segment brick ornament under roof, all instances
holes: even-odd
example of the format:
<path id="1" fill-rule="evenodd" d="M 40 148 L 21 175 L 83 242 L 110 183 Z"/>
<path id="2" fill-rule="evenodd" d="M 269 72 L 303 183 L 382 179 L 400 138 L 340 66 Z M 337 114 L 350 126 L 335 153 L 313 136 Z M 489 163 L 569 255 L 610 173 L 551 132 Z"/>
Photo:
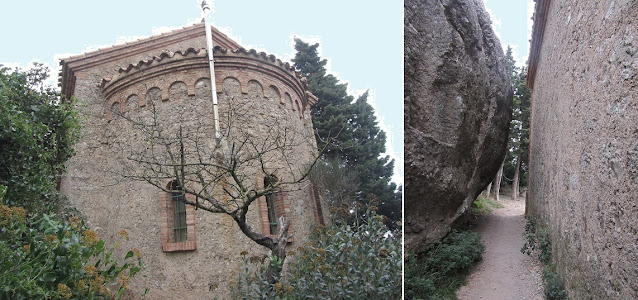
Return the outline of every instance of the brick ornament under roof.
<path id="1" fill-rule="evenodd" d="M 154 77 L 187 70 L 192 72 L 209 70 L 206 49 L 198 49 L 190 48 L 185 51 L 165 51 L 149 60 L 141 60 L 118 70 L 119 74 L 111 78 L 102 78 L 101 87 L 104 95 L 110 103 L 115 102 L 121 103 L 127 95 L 120 95 L 119 99 L 110 100 L 121 91 Z M 238 70 L 250 70 L 262 73 L 285 82 L 287 86 L 292 87 L 303 105 L 303 110 L 317 102 L 316 97 L 308 91 L 306 79 L 291 65 L 278 59 L 273 55 L 269 55 L 264 52 L 258 52 L 254 49 L 248 50 L 241 48 L 230 51 L 217 46 L 214 51 L 216 70 L 216 77 L 223 77 L 216 81 L 219 91 L 221 91 L 221 80 L 226 77 L 224 73 L 233 77 L 235 72 L 224 72 L 224 69 L 231 68 Z M 254 78 L 245 78 L 242 87 L 248 87 L 247 82 Z M 266 86 L 274 84 L 270 82 L 263 82 L 267 78 L 262 78 L 261 82 Z M 168 90 L 168 86 L 159 88 L 164 91 Z M 135 94 L 143 94 L 143 90 Z M 205 77 L 204 71 L 201 77 Z M 175 79 L 183 81 L 179 78 Z"/>

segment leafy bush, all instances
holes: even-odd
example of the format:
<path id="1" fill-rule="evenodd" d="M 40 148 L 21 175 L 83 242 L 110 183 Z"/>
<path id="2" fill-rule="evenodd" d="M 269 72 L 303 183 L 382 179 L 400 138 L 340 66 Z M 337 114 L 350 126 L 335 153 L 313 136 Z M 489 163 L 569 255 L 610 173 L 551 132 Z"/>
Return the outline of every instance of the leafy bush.
<path id="1" fill-rule="evenodd" d="M 542 273 L 545 297 L 550 300 L 563 300 L 568 299 L 568 294 L 566 290 L 564 281 L 556 271 L 556 268 L 551 259 L 552 255 L 551 238 L 548 228 L 537 228 L 536 222 L 532 217 L 526 216 L 527 221 L 526 223 L 524 236 L 526 237 L 526 241 L 520 253 L 531 255 L 537 249 L 539 259 L 545 266 Z"/>
<path id="2" fill-rule="evenodd" d="M 539 258 L 543 263 L 547 264 L 551 263 L 552 250 L 551 245 L 551 238 L 548 229 L 540 229 L 537 233 L 538 247 L 539 251 Z"/>
<path id="3" fill-rule="evenodd" d="M 529 255 L 536 249 L 536 227 L 534 219 L 529 216 L 525 216 L 526 219 L 525 232 L 524 231 L 525 242 L 523 246 L 520 251 L 521 253 Z"/>
<path id="4" fill-rule="evenodd" d="M 468 273 L 471 266 L 482 259 L 482 254 L 486 247 L 481 243 L 479 234 L 471 231 L 453 231 L 437 243 L 429 246 L 426 250 L 409 256 L 406 261 L 405 280 L 405 299 L 433 299 L 450 298 L 454 299 L 456 290 L 460 287 Z"/>
<path id="5" fill-rule="evenodd" d="M 500 203 L 488 198 L 478 197 L 472 204 L 471 208 L 471 213 L 476 215 L 477 214 L 482 214 L 491 212 L 493 209 L 504 208 L 503 204 Z"/>
<path id="6" fill-rule="evenodd" d="M 0 299 L 88 299 L 119 298 L 128 286 L 128 280 L 141 270 L 143 263 L 139 250 L 134 249 L 125 255 L 125 263 L 121 264 L 112 257 L 117 246 L 107 249 L 103 240 L 99 240 L 95 232 L 87 227 L 79 218 L 74 217 L 67 221 L 59 221 L 55 215 L 38 214 L 27 217 L 26 211 L 20 207 L 10 207 L 0 203 L 0 287 Z M 127 239 L 127 232 L 121 231 L 121 236 Z M 3 193 L 6 188 L 0 188 L 0 201 Z"/>
<path id="7" fill-rule="evenodd" d="M 553 271 L 551 267 L 545 267 L 543 270 L 543 279 L 544 291 L 545 295 L 548 300 L 564 300 L 568 299 L 568 295 L 566 290 L 564 282 L 557 273 Z"/>
<path id="8" fill-rule="evenodd" d="M 60 103 L 60 94 L 51 87 L 46 87 L 42 84 L 48 76 L 48 69 L 36 63 L 33 68 L 25 72 L 17 71 L 9 73 L 7 68 L 0 67 L 0 184 L 8 187 L 5 199 L 6 205 L 23 207 L 29 212 L 50 212 L 56 210 L 62 198 L 56 189 L 56 181 L 64 169 L 64 162 L 74 154 L 73 145 L 78 139 L 80 126 L 76 110 L 69 103 Z"/>
<path id="9" fill-rule="evenodd" d="M 242 253 L 244 261 L 244 267 L 235 279 L 234 298 L 253 299 L 257 298 L 268 299 L 400 299 L 401 295 L 402 244 L 399 231 L 390 231 L 384 226 L 383 217 L 369 209 L 363 222 L 354 226 L 342 225 L 318 229 L 314 241 L 290 251 L 289 255 L 293 257 L 283 279 L 274 284 L 267 284 L 265 273 L 265 264 L 260 257 L 246 258 L 246 252 Z"/>

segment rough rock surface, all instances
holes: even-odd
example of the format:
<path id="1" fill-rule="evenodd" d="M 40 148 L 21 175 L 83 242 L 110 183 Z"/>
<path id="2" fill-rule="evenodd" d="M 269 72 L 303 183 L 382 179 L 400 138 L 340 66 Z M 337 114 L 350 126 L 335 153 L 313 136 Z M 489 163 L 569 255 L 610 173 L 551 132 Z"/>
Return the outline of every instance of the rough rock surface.
<path id="1" fill-rule="evenodd" d="M 638 161 L 638 0 L 597 1 L 566 0 L 562 1 L 537 1 L 549 5 L 542 42 L 535 40 L 531 43 L 539 52 L 536 75 L 533 82 L 531 115 L 529 181 L 527 205 L 528 213 L 534 216 L 549 229 L 552 241 L 552 257 L 566 283 L 570 299 L 638 299 Z"/>
<path id="2" fill-rule="evenodd" d="M 406 0 L 405 5 L 404 31 L 405 97 L 404 101 L 405 159 L 405 233 L 406 250 L 411 251 L 435 241 L 447 234 L 455 221 L 462 217 L 471 203 L 493 178 L 504 157 L 512 106 L 512 92 L 503 52 L 498 39 L 492 31 L 490 19 L 481 0 L 452 1 L 438 0 Z"/>

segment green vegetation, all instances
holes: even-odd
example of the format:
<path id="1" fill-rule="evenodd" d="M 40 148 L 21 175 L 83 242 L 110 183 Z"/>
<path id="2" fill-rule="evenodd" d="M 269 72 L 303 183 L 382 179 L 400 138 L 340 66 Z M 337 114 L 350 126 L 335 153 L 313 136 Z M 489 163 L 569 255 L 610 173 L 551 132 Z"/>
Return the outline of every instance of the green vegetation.
<path id="1" fill-rule="evenodd" d="M 489 198 L 478 197 L 472 204 L 470 208 L 470 212 L 475 215 L 488 213 L 492 211 L 493 209 L 504 208 L 503 204 L 500 203 L 493 200 Z"/>
<path id="2" fill-rule="evenodd" d="M 453 231 L 437 243 L 429 246 L 425 251 L 410 255 L 406 258 L 405 281 L 405 299 L 456 299 L 456 290 L 461 286 L 469 272 L 471 266 L 481 260 L 485 247 L 480 241 L 480 234 L 470 231 Z"/>
<path id="3" fill-rule="evenodd" d="M 29 212 L 51 212 L 58 208 L 63 199 L 56 189 L 56 185 L 64 168 L 64 162 L 74 154 L 73 146 L 79 135 L 79 123 L 76 112 L 71 105 L 60 103 L 59 93 L 52 88 L 44 86 L 44 81 L 48 76 L 48 69 L 36 63 L 33 68 L 25 72 L 18 71 L 10 73 L 8 69 L 0 66 L 0 185 L 8 187 L 5 197 L 5 205 L 22 207 Z"/>
<path id="4" fill-rule="evenodd" d="M 247 253 L 243 252 L 244 265 L 241 272 L 235 276 L 233 290 L 233 299 L 306 299 L 311 295 L 318 299 L 401 299 L 402 245 L 400 231 L 389 231 L 384 224 L 384 217 L 376 214 L 373 209 L 368 209 L 362 223 L 351 225 L 332 226 L 315 230 L 317 235 L 312 242 L 287 253 L 294 257 L 281 281 L 269 285 L 265 274 L 266 266 L 261 257 L 247 257 Z"/>
<path id="5" fill-rule="evenodd" d="M 372 106 L 367 103 L 368 92 L 364 93 L 355 100 L 353 96 L 347 94 L 347 85 L 339 82 L 335 76 L 328 74 L 325 68 L 327 60 L 320 58 L 317 51 L 319 44 L 310 45 L 298 39 L 295 42 L 296 53 L 293 61 L 295 66 L 307 80 L 310 91 L 321 100 L 311 107 L 311 114 L 319 149 L 323 149 L 326 143 L 326 137 L 332 137 L 332 143 L 322 157 L 328 160 L 336 160 L 356 176 L 358 184 L 356 191 L 351 196 L 349 210 L 358 209 L 363 213 L 368 205 L 366 196 L 373 194 L 383 201 L 379 206 L 379 214 L 385 215 L 388 219 L 386 224 L 392 229 L 401 218 L 401 192 L 394 183 L 390 182 L 393 172 L 394 162 L 387 155 L 381 156 L 385 151 L 386 134 L 379 127 Z M 363 204 L 357 208 L 356 203 Z"/>
<path id="6" fill-rule="evenodd" d="M 116 253 L 117 244 L 109 248 L 80 218 L 64 216 L 52 212 L 57 211 L 71 212 L 72 208 L 64 207 L 64 197 L 55 189 L 64 170 L 64 162 L 73 155 L 73 144 L 78 139 L 79 123 L 75 109 L 69 104 L 61 103 L 59 94 L 53 88 L 44 86 L 48 70 L 37 63 L 31 70 L 9 73 L 7 68 L 0 67 L 0 271 L 0 299 L 108 299 L 119 298 L 128 287 L 128 280 L 140 271 L 143 265 L 140 252 L 136 249 L 120 254 Z M 128 239 L 128 232 L 120 231 L 121 238 Z"/>
<path id="7" fill-rule="evenodd" d="M 141 270 L 143 263 L 139 250 L 133 249 L 125 255 L 123 264 L 114 259 L 113 254 L 117 245 L 107 249 L 104 241 L 98 239 L 96 233 L 87 227 L 80 218 L 74 217 L 67 221 L 61 220 L 55 215 L 41 214 L 28 215 L 22 207 L 10 207 L 0 203 L 0 270 L 0 299 L 70 299 L 119 298 L 128 287 L 128 280 Z M 0 187 L 0 202 L 2 199 L 7 187 Z M 124 231 L 120 231 L 121 237 L 128 239 L 128 234 Z"/>
<path id="8" fill-rule="evenodd" d="M 538 256 L 540 260 L 544 265 L 542 274 L 543 280 L 544 292 L 547 299 L 552 300 L 564 300 L 568 299 L 568 294 L 565 288 L 565 283 L 556 270 L 556 266 L 552 263 L 552 258 L 551 237 L 548 229 L 544 228 L 539 228 L 533 218 L 529 216 L 525 216 L 527 220 L 525 228 L 525 233 L 526 241 L 520 252 L 529 255 L 538 251 Z"/>

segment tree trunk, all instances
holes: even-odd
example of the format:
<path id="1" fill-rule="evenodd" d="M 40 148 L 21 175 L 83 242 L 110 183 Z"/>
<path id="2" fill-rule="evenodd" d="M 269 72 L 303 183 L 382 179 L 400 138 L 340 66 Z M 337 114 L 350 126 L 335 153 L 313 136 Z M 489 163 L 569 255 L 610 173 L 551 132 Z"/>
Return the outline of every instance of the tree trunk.
<path id="1" fill-rule="evenodd" d="M 498 201 L 499 201 L 499 197 L 501 181 L 502 177 L 504 162 L 504 160 L 498 171 L 494 180 L 494 188 L 495 200 Z"/>
<path id="2" fill-rule="evenodd" d="M 486 198 L 490 198 L 490 195 L 492 186 L 492 182 L 491 181 L 487 187 L 486 192 Z"/>
<path id="3" fill-rule="evenodd" d="M 266 272 L 266 277 L 269 283 L 273 284 L 279 281 L 280 279 L 282 269 L 286 256 L 285 249 L 287 245 L 289 236 L 288 235 L 288 230 L 291 222 L 287 221 L 283 216 L 278 219 L 279 224 L 279 228 L 281 228 L 279 235 L 276 239 L 274 237 L 274 244 L 271 250 L 271 255 Z"/>
<path id="4" fill-rule="evenodd" d="M 517 159 L 514 176 L 513 180 L 512 195 L 513 200 L 517 200 L 517 199 L 519 195 L 519 181 L 521 160 L 521 156 L 520 153 L 517 157 Z"/>

